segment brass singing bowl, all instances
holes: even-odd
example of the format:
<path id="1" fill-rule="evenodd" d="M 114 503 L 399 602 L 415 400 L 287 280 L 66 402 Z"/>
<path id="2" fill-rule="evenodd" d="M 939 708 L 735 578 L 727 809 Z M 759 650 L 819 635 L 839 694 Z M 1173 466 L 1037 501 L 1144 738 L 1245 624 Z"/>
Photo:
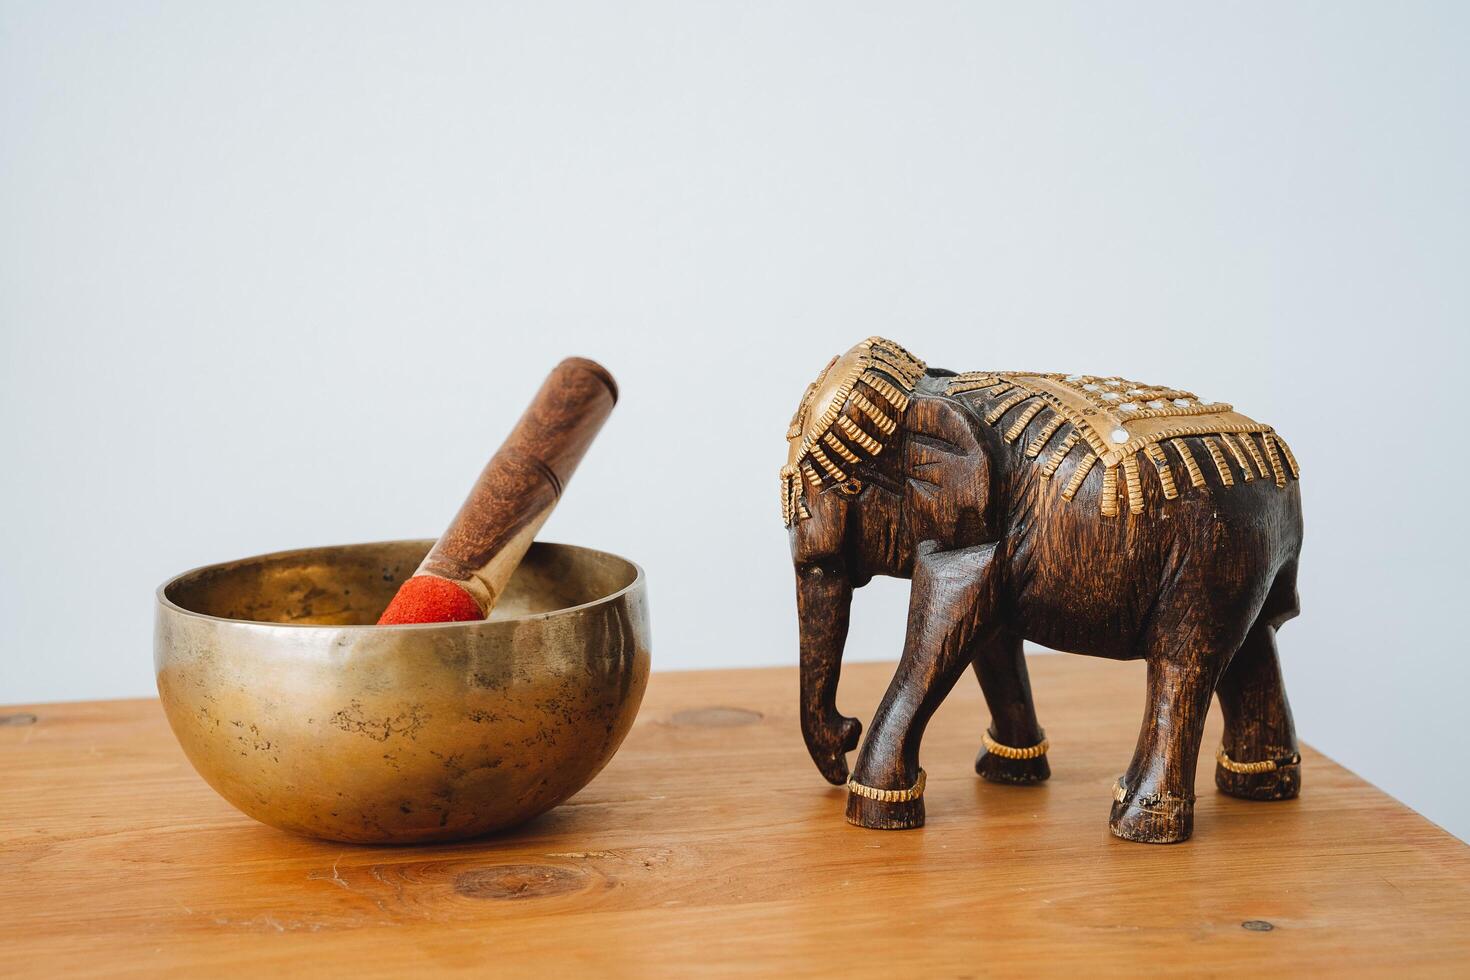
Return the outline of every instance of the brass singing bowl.
<path id="1" fill-rule="evenodd" d="M 644 577 L 639 566 L 611 554 L 567 545 L 534 543 L 487 621 L 382 627 L 371 625 L 429 549 L 431 541 L 398 541 L 282 552 L 196 569 L 166 582 L 156 593 L 155 656 L 158 690 L 171 727 L 197 772 L 230 803 L 258 821 L 286 830 L 346 842 L 399 843 L 460 839 L 507 828 L 552 808 L 585 786 L 609 761 L 633 723 L 646 686 L 651 649 Z"/>

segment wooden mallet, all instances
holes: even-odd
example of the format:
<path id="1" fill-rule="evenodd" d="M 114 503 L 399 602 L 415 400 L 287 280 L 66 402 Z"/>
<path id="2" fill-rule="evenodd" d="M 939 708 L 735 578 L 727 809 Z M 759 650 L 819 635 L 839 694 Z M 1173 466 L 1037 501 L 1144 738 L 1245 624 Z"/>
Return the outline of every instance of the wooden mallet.
<path id="1" fill-rule="evenodd" d="M 615 404 L 618 387 L 607 369 L 585 358 L 567 358 L 554 368 L 509 436 L 483 470 L 458 513 L 411 578 L 404 583 L 381 616 L 378 625 L 481 620 L 487 616 Z"/>

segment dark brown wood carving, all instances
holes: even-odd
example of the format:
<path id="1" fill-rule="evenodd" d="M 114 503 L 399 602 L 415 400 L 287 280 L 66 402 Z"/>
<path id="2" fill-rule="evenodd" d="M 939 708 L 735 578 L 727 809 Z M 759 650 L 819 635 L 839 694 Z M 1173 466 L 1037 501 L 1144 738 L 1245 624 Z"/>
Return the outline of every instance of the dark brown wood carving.
<path id="1" fill-rule="evenodd" d="M 1148 706 L 1133 759 L 1114 787 L 1110 827 L 1120 838 L 1157 844 L 1184 841 L 1192 832 L 1195 766 L 1210 697 L 1219 696 L 1225 721 L 1224 743 L 1217 752 L 1216 784 L 1224 792 L 1252 800 L 1287 800 L 1301 789 L 1298 747 L 1277 659 L 1275 630 L 1298 612 L 1296 577 L 1302 530 L 1296 458 L 1274 429 L 1186 391 L 1113 377 L 933 370 L 897 344 L 873 337 L 832 361 L 806 392 L 791 426 L 780 491 L 795 564 L 800 625 L 802 727 L 809 751 L 826 779 L 849 787 L 847 817 L 855 825 L 886 829 L 916 828 L 925 822 L 920 745 L 926 722 L 968 666 L 974 669 L 991 714 L 975 770 L 991 781 L 1024 785 L 1048 779 L 1047 740 L 1035 712 L 1022 651 L 1023 639 L 1063 651 L 1148 663 Z M 849 774 L 845 753 L 860 746 L 861 724 L 837 711 L 835 696 L 853 591 L 878 574 L 912 579 L 907 637 L 900 663 Z"/>

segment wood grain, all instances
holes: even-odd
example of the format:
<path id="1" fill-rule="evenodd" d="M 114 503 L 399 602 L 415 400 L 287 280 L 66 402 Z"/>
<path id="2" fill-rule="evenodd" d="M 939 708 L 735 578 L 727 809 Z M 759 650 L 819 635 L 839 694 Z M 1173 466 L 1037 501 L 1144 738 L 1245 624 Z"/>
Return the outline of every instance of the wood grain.
<path id="1" fill-rule="evenodd" d="M 421 564 L 417 574 L 437 576 L 458 583 L 474 596 L 487 615 L 530 543 L 559 500 L 564 489 L 617 402 L 618 388 L 610 373 L 598 363 L 578 356 L 564 359 L 552 369 L 515 426 L 482 471 L 459 511 Z"/>
<path id="2" fill-rule="evenodd" d="M 1143 665 L 1044 655 L 1029 660 L 1036 700 L 1047 716 L 1053 778 L 1044 784 L 1005 787 L 975 777 L 972 766 L 987 716 L 975 683 L 962 682 L 930 723 L 922 760 L 928 774 L 928 826 L 901 834 L 864 830 L 842 822 L 845 794 L 815 773 L 800 740 L 794 669 L 655 674 L 635 729 L 606 772 L 568 803 L 515 832 L 467 844 L 396 848 L 334 845 L 292 836 L 249 821 L 213 794 L 188 767 L 153 700 L 0 708 L 0 803 L 0 864 L 9 898 L 0 921 L 0 976 L 130 974 L 198 976 L 215 972 L 373 976 L 442 973 L 650 975 L 979 975 L 1270 972 L 1462 974 L 1470 965 L 1470 848 L 1309 748 L 1304 751 L 1305 790 L 1298 800 L 1256 804 L 1202 788 L 1195 819 L 1201 835 L 1175 848 L 1140 847 L 1110 836 L 1104 822 L 1112 783 L 1135 735 Z M 845 669 L 840 700 L 849 711 L 871 711 L 893 671 L 893 664 L 852 664 Z M 1215 745 L 1221 725 L 1214 712 L 1205 737 Z"/>

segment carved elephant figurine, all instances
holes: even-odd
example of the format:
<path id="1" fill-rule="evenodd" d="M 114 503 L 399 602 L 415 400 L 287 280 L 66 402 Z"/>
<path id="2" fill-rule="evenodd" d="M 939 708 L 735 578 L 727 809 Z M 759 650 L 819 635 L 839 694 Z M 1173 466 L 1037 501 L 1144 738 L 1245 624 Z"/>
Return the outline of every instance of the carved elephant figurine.
<path id="1" fill-rule="evenodd" d="M 1226 724 L 1215 773 L 1219 789 L 1252 800 L 1286 800 L 1300 792 L 1300 756 L 1275 649 L 1275 630 L 1298 613 L 1296 578 L 1302 530 L 1296 459 L 1274 429 L 1185 391 L 1112 377 L 931 369 L 896 343 L 873 337 L 833 360 L 806 392 L 788 432 L 788 461 L 781 471 L 782 501 L 798 584 L 802 729 L 811 756 L 829 782 L 848 785 L 847 819 L 863 827 L 902 830 L 925 822 L 920 744 L 927 721 L 964 671 L 973 665 L 992 717 L 975 768 L 982 777 L 1006 784 L 1048 779 L 1047 742 L 1036 718 L 1021 641 L 1082 654 L 1148 663 L 1148 706 L 1132 761 L 1115 786 L 1109 827 L 1125 840 L 1162 843 L 1184 841 L 1192 832 L 1196 761 L 1211 695 L 1218 694 Z M 845 754 L 858 746 L 861 725 L 836 711 L 835 697 L 853 590 L 879 574 L 912 579 L 905 650 L 849 776 Z"/>

